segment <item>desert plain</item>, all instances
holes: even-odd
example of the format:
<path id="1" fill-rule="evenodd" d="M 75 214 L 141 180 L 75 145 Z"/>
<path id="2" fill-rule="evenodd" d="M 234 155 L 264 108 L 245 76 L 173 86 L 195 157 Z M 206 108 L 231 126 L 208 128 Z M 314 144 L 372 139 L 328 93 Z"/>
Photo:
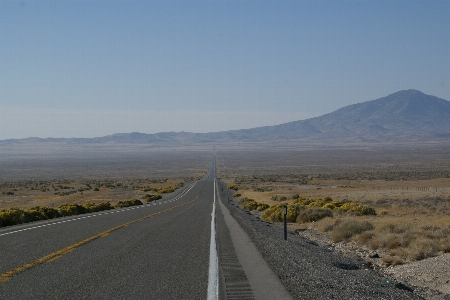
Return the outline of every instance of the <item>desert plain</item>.
<path id="1" fill-rule="evenodd" d="M 361 215 L 334 210 L 331 214 L 310 222 L 299 220 L 288 224 L 291 231 L 317 242 L 329 244 L 331 248 L 349 255 L 357 255 L 363 257 L 369 267 L 392 273 L 408 283 L 434 289 L 445 294 L 450 294 L 450 285 L 446 277 L 450 268 L 442 268 L 443 275 L 438 276 L 436 270 L 427 270 L 427 260 L 439 258 L 444 260 L 439 265 L 448 265 L 450 249 L 450 153 L 446 147 L 424 145 L 420 147 L 388 147 L 345 149 L 325 149 L 319 150 L 296 148 L 287 149 L 264 147 L 231 148 L 217 147 L 217 177 L 227 183 L 236 187 L 234 201 L 239 204 L 242 199 L 252 199 L 257 202 L 271 205 L 288 204 L 297 199 L 330 199 L 339 203 L 351 202 L 373 208 L 377 214 Z M 107 202 L 115 203 L 122 200 L 143 199 L 149 191 L 199 179 L 207 172 L 212 153 L 212 147 L 168 149 L 148 148 L 143 146 L 102 148 L 55 148 L 51 151 L 4 151 L 0 157 L 0 209 L 7 209 L 12 207 L 27 208 L 38 206 L 56 207 L 65 204 L 82 204 L 86 202 Z M 414 264 L 416 272 L 394 271 Z M 434 273 L 440 278 L 429 281 L 428 273 Z M 262 217 L 263 211 L 253 210 L 252 213 Z M 424 266 L 416 267 L 421 261 Z"/>

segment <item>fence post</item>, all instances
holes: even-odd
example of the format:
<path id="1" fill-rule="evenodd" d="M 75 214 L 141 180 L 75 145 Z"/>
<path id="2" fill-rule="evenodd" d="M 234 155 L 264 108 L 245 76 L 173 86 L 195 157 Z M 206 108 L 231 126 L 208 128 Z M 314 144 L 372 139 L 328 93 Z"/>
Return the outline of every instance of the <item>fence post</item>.
<path id="1" fill-rule="evenodd" d="M 283 206 L 284 220 L 284 240 L 287 240 L 287 216 L 286 218 L 287 214 L 287 206 L 285 205 Z"/>

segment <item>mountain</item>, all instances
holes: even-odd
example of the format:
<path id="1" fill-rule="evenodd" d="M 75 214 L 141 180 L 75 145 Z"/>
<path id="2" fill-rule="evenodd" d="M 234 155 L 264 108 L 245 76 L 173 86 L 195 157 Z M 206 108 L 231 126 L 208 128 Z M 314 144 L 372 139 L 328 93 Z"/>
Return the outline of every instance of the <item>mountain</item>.
<path id="1" fill-rule="evenodd" d="M 308 139 L 319 139 L 332 141 L 337 140 L 370 141 L 402 141 L 423 140 L 450 137 L 450 102 L 436 97 L 424 94 L 416 90 L 403 90 L 379 99 L 347 106 L 326 115 L 302 121 L 297 121 L 275 126 L 273 130 L 285 135 L 288 131 L 291 138 L 303 136 Z"/>
<path id="2" fill-rule="evenodd" d="M 406 142 L 440 140 L 448 140 L 450 136 L 450 102 L 436 97 L 424 94 L 416 90 L 403 90 L 379 99 L 347 106 L 328 114 L 322 116 L 300 121 L 291 122 L 279 125 L 207 134 L 213 139 L 225 139 L 257 142 L 255 141 L 286 140 L 303 142 L 318 143 L 375 142 Z"/>
<path id="3" fill-rule="evenodd" d="M 134 143 L 164 145 L 189 145 L 203 143 L 274 143 L 282 141 L 289 141 L 289 143 L 334 144 L 365 142 L 372 143 L 395 142 L 400 143 L 407 142 L 440 141 L 448 142 L 450 138 L 450 102 L 415 90 L 403 90 L 379 99 L 347 106 L 328 114 L 319 117 L 272 126 L 268 126 L 248 129 L 206 133 L 171 132 L 152 134 L 136 133 L 120 133 L 102 137 L 81 139 L 46 139 L 32 138 L 20 140 L 8 140 L 8 142 L 20 141 L 43 142 L 92 143 Z"/>

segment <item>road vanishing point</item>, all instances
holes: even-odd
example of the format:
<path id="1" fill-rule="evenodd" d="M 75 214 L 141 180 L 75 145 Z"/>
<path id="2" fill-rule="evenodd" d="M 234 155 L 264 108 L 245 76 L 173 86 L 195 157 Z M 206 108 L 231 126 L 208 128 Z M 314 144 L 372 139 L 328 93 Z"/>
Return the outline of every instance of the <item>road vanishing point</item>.
<path id="1" fill-rule="evenodd" d="M 209 170 L 203 179 L 187 184 L 171 198 L 152 202 L 144 205 L 30 223 L 0 229 L 0 299 L 255 299 L 255 294 L 241 265 L 222 211 L 228 209 L 219 205 L 218 188 L 216 184 L 215 155 L 213 155 Z M 268 297 L 266 285 L 273 286 L 272 291 L 285 294 L 290 298 L 278 279 L 269 271 L 269 278 L 251 278 L 264 284 L 261 290 Z M 245 246 L 241 259 L 245 259 L 245 254 L 254 256 L 256 249 Z M 239 227 L 235 220 L 232 226 Z M 267 282 L 274 279 L 272 284 Z"/>

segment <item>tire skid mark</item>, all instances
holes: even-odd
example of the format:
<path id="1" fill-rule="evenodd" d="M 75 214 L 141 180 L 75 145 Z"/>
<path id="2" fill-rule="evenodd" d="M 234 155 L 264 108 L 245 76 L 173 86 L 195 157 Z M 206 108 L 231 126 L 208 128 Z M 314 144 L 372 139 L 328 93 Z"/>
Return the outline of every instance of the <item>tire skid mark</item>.
<path id="1" fill-rule="evenodd" d="M 0 284 L 11 279 L 11 277 L 19 273 L 45 262 L 49 262 L 53 261 L 74 250 L 79 247 L 92 241 L 108 235 L 112 232 L 124 227 L 126 227 L 134 223 L 142 221 L 146 219 L 166 212 L 185 205 L 196 201 L 200 194 L 198 194 L 193 200 L 162 210 L 123 224 L 109 229 L 100 233 L 85 239 L 81 241 L 64 248 L 45 256 L 23 265 L 17 268 L 11 270 L 0 275 Z"/>

